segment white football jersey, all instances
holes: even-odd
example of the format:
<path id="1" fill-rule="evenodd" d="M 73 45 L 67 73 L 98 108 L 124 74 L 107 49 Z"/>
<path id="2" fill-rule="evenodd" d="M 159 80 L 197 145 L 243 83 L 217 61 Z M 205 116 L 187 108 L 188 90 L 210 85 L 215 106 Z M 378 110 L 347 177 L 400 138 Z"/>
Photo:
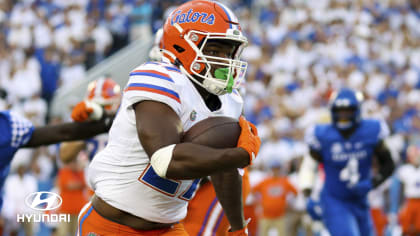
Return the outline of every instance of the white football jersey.
<path id="1" fill-rule="evenodd" d="M 420 198 L 420 167 L 418 168 L 410 164 L 405 164 L 398 169 L 397 175 L 400 180 L 404 185 L 404 196 L 407 198 Z"/>
<path id="2" fill-rule="evenodd" d="M 183 181 L 166 179 L 158 176 L 150 165 L 150 160 L 139 140 L 137 133 L 134 109 L 132 105 L 144 100 L 151 100 L 161 102 L 171 107 L 179 115 L 185 132 L 198 122 L 212 116 L 227 116 L 235 118 L 239 118 L 243 108 L 243 100 L 237 91 L 219 97 L 222 104 L 220 109 L 216 111 L 210 111 L 191 81 L 184 75 L 174 65 L 162 62 L 149 62 L 137 67 L 131 74 L 123 95 L 121 106 L 110 130 L 108 143 L 104 150 L 98 153 L 89 166 L 89 180 L 97 195 L 109 204 L 119 209 L 153 222 L 170 223 L 180 221 L 186 216 L 188 201 L 193 197 L 199 180 L 187 180 Z"/>

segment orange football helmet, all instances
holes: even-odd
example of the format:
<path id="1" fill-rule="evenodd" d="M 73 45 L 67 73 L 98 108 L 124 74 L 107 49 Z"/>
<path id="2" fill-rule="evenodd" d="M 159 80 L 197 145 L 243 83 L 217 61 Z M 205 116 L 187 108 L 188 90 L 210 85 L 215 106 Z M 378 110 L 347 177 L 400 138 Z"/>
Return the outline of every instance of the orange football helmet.
<path id="1" fill-rule="evenodd" d="M 99 105 L 103 106 L 106 112 L 115 113 L 120 105 L 121 97 L 121 90 L 119 85 L 114 81 L 110 78 L 103 77 L 89 83 L 87 90 L 86 100 L 97 103 Z"/>
<path id="2" fill-rule="evenodd" d="M 237 17 L 233 14 L 231 10 L 222 4 L 214 1 L 200 0 L 195 0 L 186 3 L 180 6 L 173 11 L 167 19 L 163 27 L 162 48 L 163 56 L 170 60 L 174 64 L 179 66 L 181 71 L 189 77 L 190 79 L 204 88 L 209 92 L 213 94 L 220 95 L 232 92 L 232 89 L 238 88 L 242 79 L 244 78 L 247 67 L 247 63 L 240 60 L 240 56 L 244 47 L 247 45 L 247 39 L 242 32 Z M 209 40 L 219 40 L 224 43 L 231 44 L 234 48 L 234 52 L 232 58 L 228 58 L 211 55 L 206 55 L 202 52 Z M 212 65 L 214 69 L 222 66 L 224 75 L 217 78 L 213 74 Z"/>

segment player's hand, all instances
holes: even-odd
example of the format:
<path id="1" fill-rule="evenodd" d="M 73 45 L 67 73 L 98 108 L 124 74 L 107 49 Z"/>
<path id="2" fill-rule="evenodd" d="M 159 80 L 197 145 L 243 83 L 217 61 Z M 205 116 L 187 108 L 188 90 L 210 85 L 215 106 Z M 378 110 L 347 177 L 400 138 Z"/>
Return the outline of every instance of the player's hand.
<path id="1" fill-rule="evenodd" d="M 257 155 L 259 151 L 261 143 L 256 127 L 251 123 L 246 120 L 242 115 L 239 120 L 239 124 L 241 128 L 241 133 L 238 141 L 237 146 L 238 147 L 242 148 L 248 152 L 250 160 L 249 162 L 250 166 Z"/>
<path id="2" fill-rule="evenodd" d="M 363 197 L 367 195 L 368 193 L 372 188 L 372 181 L 370 179 L 366 179 L 361 181 L 356 184 L 351 188 L 355 194 L 361 197 Z"/>
<path id="3" fill-rule="evenodd" d="M 322 209 L 320 205 L 320 202 L 316 201 L 311 198 L 308 198 L 306 204 L 306 210 L 311 218 L 315 221 L 320 221 L 322 218 Z"/>
<path id="4" fill-rule="evenodd" d="M 87 119 L 98 120 L 102 117 L 103 113 L 103 108 L 99 105 L 95 103 L 87 101 L 82 101 L 77 104 L 73 109 L 71 116 L 74 121 L 79 122 L 83 122 L 89 120 Z"/>

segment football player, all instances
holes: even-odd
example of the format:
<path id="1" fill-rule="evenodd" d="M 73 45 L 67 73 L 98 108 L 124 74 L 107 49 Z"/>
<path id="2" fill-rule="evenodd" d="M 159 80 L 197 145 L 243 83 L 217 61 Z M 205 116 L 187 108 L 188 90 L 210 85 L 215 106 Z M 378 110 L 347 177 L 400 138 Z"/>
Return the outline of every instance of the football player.
<path id="1" fill-rule="evenodd" d="M 420 235 L 420 214 L 419 216 L 420 208 L 420 147 L 417 145 L 410 145 L 407 149 L 407 161 L 408 163 L 401 166 L 397 172 L 397 176 L 399 180 L 403 183 L 404 187 L 404 203 L 403 207 L 399 210 L 399 219 L 402 229 L 404 235 Z"/>
<path id="2" fill-rule="evenodd" d="M 384 142 L 389 132 L 386 124 L 377 120 L 362 119 L 360 113 L 362 94 L 349 89 L 344 88 L 333 96 L 331 102 L 331 110 L 332 124 L 316 125 L 308 130 L 305 138 L 310 148 L 310 154 L 303 163 L 301 168 L 307 170 L 316 169 L 316 162 L 322 163 L 325 171 L 325 180 L 320 198 L 320 205 L 322 209 L 322 220 L 331 235 L 358 236 L 371 235 L 373 228 L 367 198 L 367 194 L 371 189 L 376 187 L 392 174 L 394 165 L 390 152 Z M 379 164 L 378 173 L 372 174 L 372 163 L 374 157 Z M 308 189 L 304 191 L 309 196 Z"/>
<path id="3" fill-rule="evenodd" d="M 107 116 L 97 121 L 92 121 L 80 123 L 66 123 L 55 125 L 49 125 L 36 127 L 27 119 L 17 114 L 7 110 L 3 111 L 0 111 L 0 128 L 1 132 L 0 139 L 0 188 L 2 188 L 5 180 L 9 172 L 11 162 L 15 153 L 21 148 L 30 147 L 37 147 L 65 141 L 79 140 L 89 138 L 101 133 L 107 132 L 111 125 L 112 121 L 112 117 Z M 0 196 L 0 210 L 2 203 L 2 199 Z"/>
<path id="4" fill-rule="evenodd" d="M 237 89 L 246 72 L 247 64 L 239 59 L 243 48 L 247 43 L 247 39 L 242 33 L 237 19 L 230 9 L 215 1 L 198 0 L 188 2 L 176 8 L 168 18 L 163 28 L 162 45 L 163 58 L 161 62 L 147 62 L 132 71 L 127 85 L 124 90 L 121 106 L 109 134 L 108 145 L 94 158 L 89 167 L 89 180 L 93 185 L 95 195 L 92 200 L 79 214 L 79 235 L 95 234 L 104 235 L 188 235 L 180 222 L 186 215 L 188 202 L 193 196 L 200 178 L 210 175 L 219 200 L 231 225 L 230 235 L 247 235 L 241 196 L 241 177 L 237 169 L 249 165 L 258 153 L 260 142 L 255 126 L 240 116 L 243 108 L 243 101 Z M 191 143 L 181 143 L 182 134 L 198 122 L 212 116 L 227 116 L 238 118 L 242 129 L 236 148 L 216 149 Z"/>
<path id="5" fill-rule="evenodd" d="M 102 77 L 96 80 L 95 80 L 88 84 L 87 91 L 85 99 L 86 102 L 96 104 L 102 107 L 106 114 L 111 115 L 115 115 L 119 106 L 121 99 L 121 93 L 120 86 L 114 81 L 108 77 Z M 80 151 L 85 150 L 88 155 L 90 161 L 95 154 L 104 148 L 108 140 L 108 134 L 101 134 L 86 140 L 82 141 L 67 142 L 63 142 L 60 147 L 60 158 L 65 164 L 75 159 L 78 155 Z M 75 121 L 84 121 L 82 120 L 78 120 L 79 117 L 73 114 Z"/>

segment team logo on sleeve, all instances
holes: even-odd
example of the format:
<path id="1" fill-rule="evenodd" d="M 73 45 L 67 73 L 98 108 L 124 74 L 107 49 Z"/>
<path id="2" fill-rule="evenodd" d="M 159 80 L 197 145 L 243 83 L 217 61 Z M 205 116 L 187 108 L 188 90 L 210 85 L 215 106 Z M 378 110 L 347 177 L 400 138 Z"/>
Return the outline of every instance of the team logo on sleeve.
<path id="1" fill-rule="evenodd" d="M 190 114 L 190 119 L 191 121 L 195 121 L 197 117 L 197 112 L 193 110 Z"/>

